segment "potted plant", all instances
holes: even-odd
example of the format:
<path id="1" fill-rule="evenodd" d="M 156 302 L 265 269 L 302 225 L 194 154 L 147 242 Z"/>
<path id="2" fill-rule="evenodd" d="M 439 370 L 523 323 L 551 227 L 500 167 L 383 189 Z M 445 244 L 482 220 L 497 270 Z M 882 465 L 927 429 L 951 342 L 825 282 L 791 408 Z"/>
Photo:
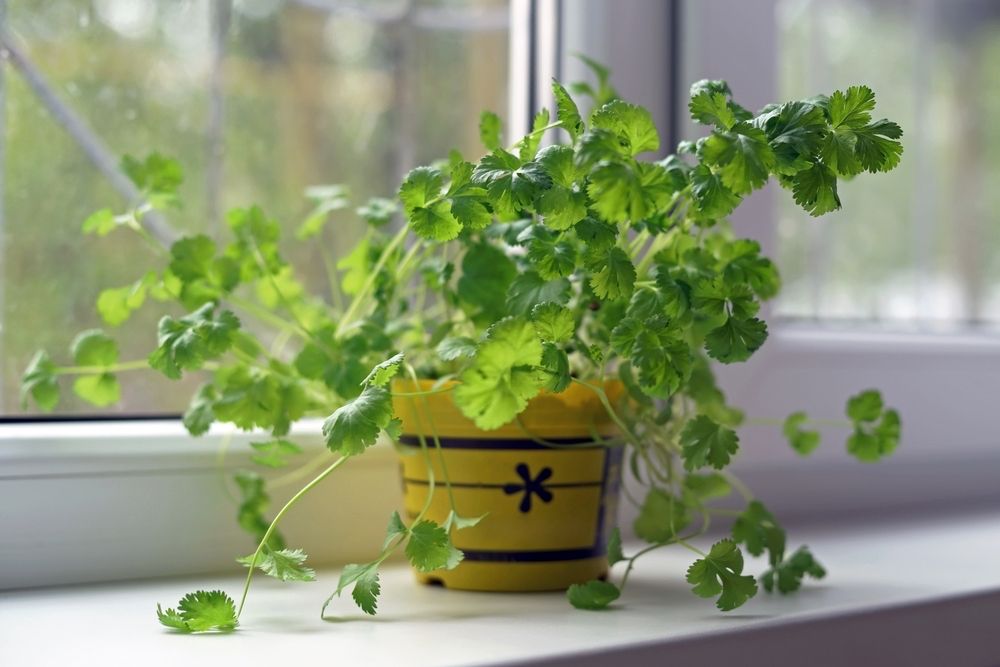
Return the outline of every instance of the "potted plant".
<path id="1" fill-rule="evenodd" d="M 404 179 L 396 200 L 374 199 L 356 210 L 368 225 L 363 238 L 337 262 L 331 278 L 346 298 L 337 306 L 307 292 L 279 250 L 279 225 L 257 207 L 229 212 L 230 243 L 222 248 L 205 235 L 186 236 L 171 246 L 163 269 L 149 272 L 132 285 L 102 291 L 97 307 L 107 324 L 118 325 L 149 298 L 178 303 L 186 314 L 162 316 L 148 366 L 170 378 L 207 370 L 210 378 L 196 392 L 182 421 L 194 436 L 218 422 L 269 432 L 269 440 L 254 445 L 259 464 L 279 466 L 298 448 L 286 438 L 293 421 L 322 414 L 322 434 L 332 454 L 322 470 L 267 521 L 265 481 L 253 472 L 240 474 L 240 523 L 258 537 L 238 606 L 223 591 L 192 592 L 174 609 L 156 609 L 162 624 L 186 632 L 235 629 L 255 570 L 289 582 L 314 579 L 302 550 L 287 547 L 276 528 L 296 502 L 348 460 L 387 436 L 402 452 L 405 510 L 390 517 L 385 541 L 370 562 L 345 566 L 333 596 L 348 590 L 362 611 L 376 613 L 380 564 L 401 549 L 422 579 L 479 591 L 568 588 L 569 601 L 578 608 L 601 609 L 617 598 L 639 556 L 674 544 L 694 552 L 686 577 L 696 595 L 715 599 L 719 610 L 738 608 L 758 591 L 758 579 L 744 571 L 743 552 L 767 556 L 770 568 L 758 578 L 766 591 L 790 592 L 825 571 L 805 547 L 789 552 L 784 532 L 763 503 L 726 469 L 738 450 L 742 412 L 729 405 L 713 379 L 712 363 L 742 363 L 764 344 L 768 327 L 758 316 L 761 302 L 778 294 L 779 273 L 754 240 L 735 238 L 725 220 L 747 194 L 774 178 L 813 216 L 839 209 L 838 178 L 894 169 L 902 154 L 899 125 L 871 118 L 875 95 L 865 86 L 750 112 L 735 102 L 724 81 L 700 81 L 691 88 L 690 113 L 710 133 L 660 161 L 640 159 L 660 148 L 660 137 L 647 110 L 619 99 L 598 66 L 599 88 L 576 87 L 594 103 L 588 118 L 563 86 L 554 81 L 555 117 L 542 109 L 530 133 L 505 149 L 498 117 L 485 112 L 479 125 L 487 154 L 473 164 L 455 152 L 439 163 L 414 169 Z M 58 402 L 60 376 L 73 375 L 75 393 L 100 406 L 118 399 L 116 373 L 147 364 L 119 361 L 115 341 L 102 330 L 81 333 L 71 347 L 75 366 L 58 366 L 40 351 L 23 376 L 23 394 L 49 410 Z M 155 154 L 142 161 L 126 157 L 122 167 L 146 195 L 145 203 L 122 214 L 101 210 L 84 222 L 84 232 L 104 234 L 123 226 L 144 233 L 144 217 L 175 202 L 181 172 L 176 162 Z M 899 441 L 900 419 L 872 389 L 847 400 L 848 451 L 865 462 L 891 453 Z M 646 546 L 626 557 L 615 521 L 622 470 L 645 486 L 633 529 Z M 692 543 L 718 516 L 712 501 L 736 494 L 746 505 L 732 520 L 731 535 L 703 551 Z M 297 233 L 304 240 L 316 235 L 330 211 L 345 206 L 342 188 L 314 190 L 316 207 Z M 797 411 L 782 428 L 792 447 L 806 455 L 820 443 L 805 414 Z M 617 584 L 605 576 L 615 564 L 625 564 Z M 399 211 L 406 222 L 397 232 L 386 231 Z"/>

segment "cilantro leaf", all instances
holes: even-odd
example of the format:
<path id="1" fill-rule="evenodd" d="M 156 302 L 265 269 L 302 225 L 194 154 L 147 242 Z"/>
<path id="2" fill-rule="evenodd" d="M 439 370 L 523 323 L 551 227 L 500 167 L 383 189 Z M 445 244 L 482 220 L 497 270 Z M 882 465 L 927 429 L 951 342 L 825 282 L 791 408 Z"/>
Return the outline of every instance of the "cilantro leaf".
<path id="1" fill-rule="evenodd" d="M 251 448 L 257 453 L 250 457 L 254 463 L 267 467 L 276 468 L 285 467 L 288 463 L 287 457 L 302 453 L 302 449 L 293 442 L 281 438 L 277 438 L 266 442 L 254 442 L 250 443 Z"/>
<path id="2" fill-rule="evenodd" d="M 529 400 L 535 396 L 549 378 L 538 367 L 542 360 L 542 345 L 530 322 L 520 317 L 508 317 L 493 325 L 487 332 L 485 340 L 480 344 L 472 363 L 459 377 L 461 383 L 455 390 L 454 400 L 463 413 L 484 430 L 494 429 L 510 421 L 526 407 Z"/>
<path id="3" fill-rule="evenodd" d="M 628 298 L 632 293 L 637 274 L 635 267 L 626 252 L 618 246 L 613 246 L 607 252 L 592 256 L 588 261 L 591 267 L 597 271 L 591 276 L 590 284 L 598 298 L 606 300 L 614 300 Z"/>
<path id="4" fill-rule="evenodd" d="M 237 513 L 237 520 L 240 527 L 255 537 L 258 542 L 262 539 L 268 528 L 270 522 L 263 516 L 269 505 L 270 498 L 266 491 L 264 479 L 259 475 L 253 472 L 243 470 L 236 473 L 234 479 L 240 493 L 240 502 Z M 274 531 L 267 546 L 276 549 L 284 548 L 284 541 L 280 534 Z"/>
<path id="5" fill-rule="evenodd" d="M 837 180 L 836 175 L 828 166 L 821 162 L 816 162 L 810 167 L 797 172 L 793 178 L 792 186 L 794 201 L 815 217 L 840 209 L 841 203 L 837 189 Z"/>
<path id="6" fill-rule="evenodd" d="M 767 181 L 776 163 L 776 158 L 763 131 L 747 123 L 739 123 L 729 132 L 713 132 L 700 147 L 701 155 L 707 163 L 717 168 L 724 185 L 735 194 L 744 195 L 763 186 Z"/>
<path id="7" fill-rule="evenodd" d="M 650 543 L 665 543 L 677 536 L 680 531 L 690 524 L 691 518 L 684 503 L 679 499 L 657 488 L 651 488 L 647 494 L 641 507 L 640 512 L 633 525 L 634 531 L 638 537 Z"/>
<path id="8" fill-rule="evenodd" d="M 409 172 L 400 187 L 398 195 L 403 204 L 406 216 L 414 233 L 423 238 L 441 242 L 451 240 L 457 237 L 462 228 L 461 224 L 456 218 L 451 210 L 452 204 L 442 196 L 443 178 L 439 170 L 428 167 L 417 167 Z"/>
<path id="9" fill-rule="evenodd" d="M 365 204 L 357 208 L 355 212 L 370 225 L 374 227 L 380 227 L 388 224 L 398 209 L 397 205 L 394 200 L 378 197 L 372 197 Z"/>
<path id="10" fill-rule="evenodd" d="M 715 173 L 705 164 L 699 164 L 690 172 L 691 186 L 698 213 L 707 218 L 716 219 L 726 217 L 740 203 L 741 198 L 723 183 L 719 175 Z"/>
<path id="11" fill-rule="evenodd" d="M 33 357 L 23 374 L 21 380 L 20 391 L 22 408 L 26 409 L 29 395 L 42 411 L 48 412 L 55 408 L 59 400 L 59 387 L 57 379 L 57 368 L 45 351 L 39 350 Z"/>
<path id="12" fill-rule="evenodd" d="M 642 152 L 659 150 L 660 142 L 659 136 L 651 115 L 645 108 L 616 99 L 610 101 L 596 109 L 591 116 L 592 127 L 612 132 L 619 138 L 629 155 L 634 156 Z"/>
<path id="13" fill-rule="evenodd" d="M 559 343 L 568 341 L 573 335 L 575 331 L 575 323 L 573 313 L 568 308 L 552 302 L 544 302 L 534 306 L 531 311 L 530 318 L 538 337 L 544 341 Z"/>
<path id="14" fill-rule="evenodd" d="M 158 327 L 158 347 L 149 357 L 150 366 L 172 379 L 179 378 L 182 370 L 194 370 L 200 368 L 206 360 L 219 357 L 229 349 L 234 339 L 234 334 L 241 324 L 238 319 L 231 311 L 221 311 L 217 318 L 214 313 L 215 307 L 214 303 L 207 303 L 196 311 L 178 319 L 165 315 L 160 321 Z"/>
<path id="15" fill-rule="evenodd" d="M 714 329 L 707 334 L 705 340 L 705 348 L 710 357 L 724 363 L 732 363 L 746 360 L 764 344 L 768 334 L 766 324 L 758 318 L 741 318 L 730 316 L 723 325 Z"/>
<path id="16" fill-rule="evenodd" d="M 335 452 L 347 455 L 357 455 L 375 443 L 381 430 L 389 428 L 393 418 L 392 402 L 389 391 L 385 387 L 369 385 L 365 387 L 361 394 L 336 410 L 323 422 L 322 431 L 327 447 Z"/>
<path id="17" fill-rule="evenodd" d="M 835 91 L 826 102 L 826 109 L 829 115 L 830 123 L 835 129 L 840 127 L 857 128 L 867 125 L 871 119 L 871 112 L 875 106 L 875 97 L 873 91 L 867 86 L 853 86 L 844 91 Z"/>
<path id="18" fill-rule="evenodd" d="M 437 345 L 436 350 L 438 357 L 445 361 L 454 361 L 461 358 L 472 357 L 476 351 L 476 343 L 473 339 L 466 337 L 446 337 Z"/>
<path id="19" fill-rule="evenodd" d="M 528 245 L 527 259 L 544 280 L 554 280 L 569 276 L 575 271 L 577 263 L 576 245 L 567 240 L 557 240 L 552 236 L 540 234 L 532 238 Z"/>
<path id="20" fill-rule="evenodd" d="M 568 302 L 570 293 L 570 283 L 566 278 L 545 281 L 536 271 L 529 270 L 519 275 L 511 282 L 507 291 L 506 302 L 507 310 L 513 315 L 523 315 L 529 313 L 534 306 L 540 303 L 549 302 L 564 304 Z"/>
<path id="21" fill-rule="evenodd" d="M 105 208 L 95 212 L 86 218 L 82 224 L 81 229 L 84 234 L 94 234 L 100 237 L 105 236 L 116 228 L 121 224 L 118 218 L 114 214 L 111 209 Z"/>
<path id="22" fill-rule="evenodd" d="M 121 397 L 121 387 L 115 375 L 106 372 L 101 374 L 79 376 L 74 382 L 73 390 L 82 399 L 98 407 L 105 407 L 118 402 Z"/>
<path id="23" fill-rule="evenodd" d="M 472 174 L 472 183 L 486 188 L 488 198 L 497 212 L 503 215 L 514 215 L 522 209 L 532 208 L 536 198 L 551 185 L 551 178 L 537 162 L 531 161 L 523 163 L 517 157 L 502 149 L 498 149 L 482 158 Z"/>
<path id="24" fill-rule="evenodd" d="M 609 566 L 613 566 L 617 563 L 626 560 L 625 556 L 622 549 L 622 542 L 620 530 L 617 526 L 612 531 L 608 541 L 606 550 Z"/>
<path id="25" fill-rule="evenodd" d="M 883 119 L 863 127 L 855 129 L 855 153 L 861 165 L 865 170 L 873 173 L 890 171 L 898 165 L 903 151 L 903 146 L 898 140 L 902 135 L 902 130 L 896 123 Z"/>
<path id="26" fill-rule="evenodd" d="M 583 584 L 573 584 L 567 590 L 567 598 L 574 608 L 586 610 L 603 610 L 620 597 L 621 590 L 610 582 L 598 580 L 591 580 Z"/>
<path id="27" fill-rule="evenodd" d="M 745 545 L 749 553 L 756 556 L 762 554 L 766 548 L 769 555 L 769 560 L 772 566 L 781 561 L 784 556 L 786 539 L 785 532 L 777 523 L 774 517 L 760 501 L 755 500 L 750 502 L 744 512 L 737 517 L 733 524 L 731 533 L 734 541 Z"/>
<path id="28" fill-rule="evenodd" d="M 782 431 L 792 448 L 801 455 L 806 456 L 813 452 L 820 445 L 820 434 L 818 431 L 802 429 L 802 425 L 808 422 L 808 417 L 805 412 L 799 411 L 791 414 L 787 417 L 783 425 Z"/>
<path id="29" fill-rule="evenodd" d="M 814 557 L 807 547 L 802 546 L 790 556 L 764 573 L 761 578 L 764 589 L 769 593 L 776 590 L 784 595 L 798 590 L 806 576 L 816 579 L 825 578 L 826 570 Z"/>
<path id="30" fill-rule="evenodd" d="M 388 359 L 374 366 L 372 370 L 369 374 L 362 382 L 363 385 L 369 386 L 384 387 L 397 375 L 404 360 L 404 354 L 398 353 Z"/>
<path id="31" fill-rule="evenodd" d="M 142 192 L 152 206 L 157 208 L 177 204 L 176 194 L 183 180 L 183 171 L 178 161 L 153 151 L 142 160 L 126 155 L 121 160 L 121 168 L 129 178 Z"/>
<path id="32" fill-rule="evenodd" d="M 197 591 L 186 595 L 181 599 L 177 610 L 171 609 L 164 611 L 157 604 L 157 615 L 160 622 L 167 627 L 184 632 L 194 633 L 214 631 L 225 632 L 234 630 L 238 624 L 234 601 L 222 591 Z"/>
<path id="33" fill-rule="evenodd" d="M 84 366 L 109 367 L 118 361 L 119 355 L 117 343 L 110 336 L 98 329 L 92 329 L 81 332 L 76 336 L 71 344 L 71 353 L 76 364 Z"/>
<path id="34" fill-rule="evenodd" d="M 737 452 L 739 439 L 735 431 L 721 426 L 705 415 L 699 415 L 687 423 L 681 433 L 680 438 L 685 469 L 690 472 L 709 465 L 717 469 L 723 469 L 730 461 L 731 456 Z"/>
<path id="35" fill-rule="evenodd" d="M 276 550 L 265 547 L 257 559 L 256 567 L 267 575 L 285 582 L 296 581 L 304 582 L 315 581 L 315 571 L 304 564 L 308 556 L 300 549 L 282 549 Z M 250 567 L 253 561 L 253 555 L 237 559 L 237 561 L 245 566 Z"/>
<path id="36" fill-rule="evenodd" d="M 852 422 L 854 430 L 847 442 L 848 452 L 863 462 L 874 462 L 892 453 L 898 446 L 901 433 L 901 422 L 897 410 L 885 408 L 881 394 L 876 390 L 867 390 L 849 398 L 845 411 Z"/>
<path id="37" fill-rule="evenodd" d="M 405 548 L 405 554 L 414 568 L 421 572 L 428 572 L 439 569 L 454 569 L 463 558 L 462 552 L 453 546 L 446 530 L 441 526 L 430 520 L 423 520 L 410 527 L 410 535 Z"/>
<path id="38" fill-rule="evenodd" d="M 346 565 L 338 582 L 337 595 L 348 585 L 354 584 L 352 591 L 352 598 L 357 606 L 366 614 L 375 615 L 377 610 L 377 602 L 381 589 L 377 563 L 372 563 L 364 565 Z"/>
<path id="39" fill-rule="evenodd" d="M 820 151 L 820 145 L 827 132 L 827 124 L 823 109 L 815 104 L 804 101 L 788 102 L 775 108 L 769 113 L 762 113 L 754 122 L 765 131 L 776 158 L 775 171 L 780 174 L 792 175 L 812 164 L 813 157 Z"/>
<path id="40" fill-rule="evenodd" d="M 118 288 L 109 288 L 101 291 L 96 302 L 97 309 L 103 320 L 110 326 L 117 326 L 127 321 L 133 311 L 141 307 L 145 301 L 148 291 L 157 281 L 156 272 L 150 271 L 134 283 Z"/>
<path id="41" fill-rule="evenodd" d="M 686 577 L 688 583 L 693 585 L 692 592 L 701 597 L 710 597 L 719 596 L 716 605 L 721 611 L 729 611 L 742 605 L 756 594 L 757 586 L 753 576 L 743 575 L 743 557 L 737 545 L 732 540 L 724 539 L 714 544 L 706 556 L 697 560 L 689 567 Z"/>
<path id="42" fill-rule="evenodd" d="M 498 115 L 490 111 L 485 111 L 480 115 L 479 128 L 480 139 L 484 147 L 489 151 L 493 151 L 502 147 L 502 124 Z"/>
<path id="43" fill-rule="evenodd" d="M 518 273 L 516 267 L 507 254 L 497 247 L 484 243 L 478 243 L 468 248 L 461 263 L 461 275 L 457 284 L 457 291 L 459 299 L 467 313 L 477 322 L 494 322 L 505 314 L 505 301 L 508 290 Z"/>
<path id="44" fill-rule="evenodd" d="M 709 499 L 727 497 L 733 489 L 725 477 L 718 473 L 692 474 L 685 475 L 683 485 L 683 491 L 685 498 L 699 504 Z"/>
<path id="45" fill-rule="evenodd" d="M 736 115 L 728 100 L 732 93 L 726 81 L 710 80 L 701 80 L 693 83 L 690 89 L 689 109 L 692 119 L 699 123 L 707 125 L 714 125 L 722 129 L 729 130 L 736 122 Z"/>
<path id="46" fill-rule="evenodd" d="M 552 90 L 556 103 L 556 117 L 573 141 L 583 132 L 585 128 L 576 103 L 565 89 L 557 80 L 553 79 L 552 84 Z"/>

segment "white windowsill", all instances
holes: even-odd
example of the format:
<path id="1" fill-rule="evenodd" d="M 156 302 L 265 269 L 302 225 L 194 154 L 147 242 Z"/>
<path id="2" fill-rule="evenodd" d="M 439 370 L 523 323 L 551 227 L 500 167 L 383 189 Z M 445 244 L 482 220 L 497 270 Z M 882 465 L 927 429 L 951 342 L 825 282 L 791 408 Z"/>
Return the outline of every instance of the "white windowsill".
<path id="1" fill-rule="evenodd" d="M 624 599 L 613 609 L 599 614 L 570 610 L 561 594 L 470 594 L 416 585 L 405 567 L 391 566 L 385 573 L 380 615 L 369 621 L 344 598 L 330 607 L 340 620 L 325 623 L 318 618 L 319 607 L 336 581 L 336 571 L 321 571 L 320 583 L 295 585 L 259 580 L 251 594 L 240 631 L 226 636 L 202 637 L 176 636 L 158 626 L 152 613 L 156 602 L 171 604 L 194 587 L 223 588 L 235 596 L 241 586 L 237 576 L 191 580 L 165 580 L 8 593 L 0 599 L 0 658 L 12 666 L 112 664 L 174 665 L 179 664 L 306 664 L 321 656 L 341 664 L 395 665 L 576 664 L 723 664 L 724 658 L 739 659 L 739 664 L 798 665 L 882 664 L 945 665 L 988 664 L 1000 656 L 994 636 L 1000 603 L 1000 514 L 992 513 L 810 533 L 806 541 L 831 572 L 823 583 L 811 582 L 799 595 L 784 598 L 761 593 L 743 608 L 728 614 L 716 613 L 709 602 L 692 597 L 682 577 L 692 555 L 680 550 L 665 550 L 640 563 Z M 761 564 L 755 561 L 747 569 L 758 572 Z"/>

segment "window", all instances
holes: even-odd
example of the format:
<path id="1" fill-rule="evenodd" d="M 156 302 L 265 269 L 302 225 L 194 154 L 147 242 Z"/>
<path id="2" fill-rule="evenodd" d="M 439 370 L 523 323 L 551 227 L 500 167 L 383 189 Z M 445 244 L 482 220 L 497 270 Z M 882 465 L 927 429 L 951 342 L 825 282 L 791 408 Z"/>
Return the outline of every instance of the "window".
<path id="1" fill-rule="evenodd" d="M 0 302 L 0 415 L 22 415 L 18 393 L 19 377 L 36 349 L 44 348 L 64 360 L 75 332 L 103 325 L 93 305 L 101 289 L 131 284 L 161 259 L 137 236 L 120 230 L 105 238 L 81 235 L 79 226 L 89 213 L 107 206 L 121 208 L 128 193 L 115 169 L 120 154 L 142 156 L 153 149 L 178 158 L 184 166 L 183 208 L 169 216 L 178 229 L 224 237 L 224 210 L 256 203 L 281 222 L 289 239 L 311 208 L 302 194 L 309 185 L 347 184 L 353 204 L 393 193 L 403 172 L 444 155 L 453 147 L 469 154 L 479 151 L 478 110 L 507 111 L 508 6 L 503 0 L 344 2 L 336 0 L 69 0 L 57 3 L 11 0 L 6 5 L 4 40 L 9 56 L 3 67 L 3 131 Z M 128 414 L 181 412 L 198 378 L 187 379 L 183 388 L 151 373 L 121 374 L 123 401 L 107 412 Z M 320 243 L 289 245 L 288 256 L 301 277 L 317 289 L 326 284 L 322 249 L 334 256 L 358 233 L 348 213 L 340 212 Z M 114 331 L 123 359 L 139 359 L 148 351 L 157 316 L 150 307 Z M 72 415 L 96 411 L 65 388 L 58 411 Z"/>

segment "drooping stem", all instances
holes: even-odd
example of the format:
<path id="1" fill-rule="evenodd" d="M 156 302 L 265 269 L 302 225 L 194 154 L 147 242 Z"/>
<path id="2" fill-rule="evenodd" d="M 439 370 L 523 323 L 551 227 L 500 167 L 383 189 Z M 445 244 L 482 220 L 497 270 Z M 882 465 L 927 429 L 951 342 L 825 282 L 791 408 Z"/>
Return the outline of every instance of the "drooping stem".
<path id="1" fill-rule="evenodd" d="M 128 371 L 135 370 L 148 370 L 150 367 L 147 359 L 130 361 L 117 363 L 107 366 L 71 366 L 57 367 L 54 372 L 60 375 L 87 375 Z"/>
<path id="2" fill-rule="evenodd" d="M 320 483 L 330 474 L 348 460 L 351 456 L 343 455 L 335 461 L 301 489 L 279 510 L 265 532 L 252 557 L 249 564 L 249 571 L 246 578 L 236 618 L 240 616 L 244 607 L 253 575 L 261 554 L 283 517 L 299 500 Z"/>
<path id="3" fill-rule="evenodd" d="M 341 335 L 357 316 L 359 311 L 365 303 L 369 293 L 372 289 L 378 276 L 391 256 L 406 237 L 409 229 L 404 225 L 383 250 L 375 265 L 369 273 L 363 286 L 353 298 L 337 327 L 337 336 Z"/>

